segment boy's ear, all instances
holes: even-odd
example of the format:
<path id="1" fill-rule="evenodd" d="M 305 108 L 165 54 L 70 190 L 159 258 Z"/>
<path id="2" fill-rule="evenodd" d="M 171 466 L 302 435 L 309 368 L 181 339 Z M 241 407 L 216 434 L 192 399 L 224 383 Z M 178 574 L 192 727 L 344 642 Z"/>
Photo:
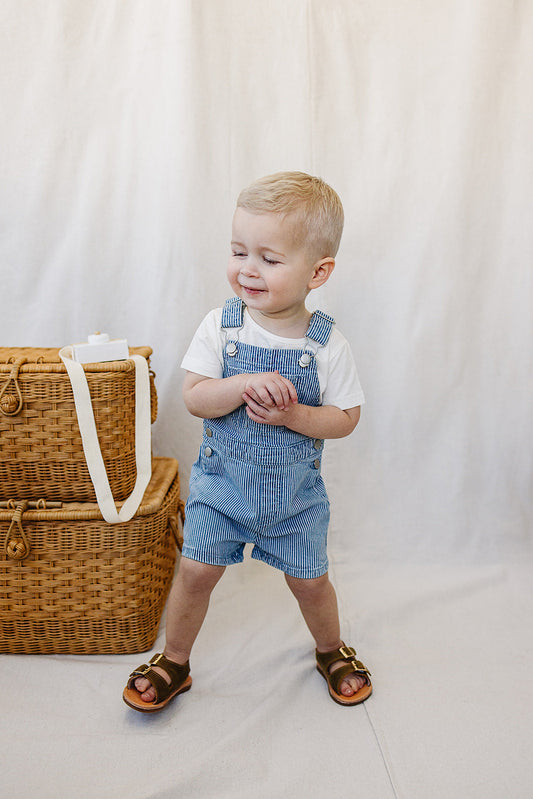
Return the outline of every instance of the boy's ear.
<path id="1" fill-rule="evenodd" d="M 327 257 L 317 262 L 314 267 L 313 275 L 308 285 L 308 289 L 315 289 L 324 284 L 330 276 L 335 266 L 335 259 L 331 257 Z"/>

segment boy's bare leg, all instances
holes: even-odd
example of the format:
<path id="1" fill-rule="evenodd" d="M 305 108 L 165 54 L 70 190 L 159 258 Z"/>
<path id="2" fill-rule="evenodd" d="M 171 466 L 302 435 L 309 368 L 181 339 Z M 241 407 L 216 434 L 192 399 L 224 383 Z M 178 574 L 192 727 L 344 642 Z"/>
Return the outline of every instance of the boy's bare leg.
<path id="1" fill-rule="evenodd" d="M 165 656 L 174 662 L 184 665 L 189 659 L 191 650 L 207 613 L 211 592 L 225 571 L 225 567 L 205 564 L 182 557 L 177 575 L 172 586 L 167 607 Z M 140 677 L 135 682 L 135 686 L 141 693 L 142 701 L 152 702 L 156 693 L 147 679 Z M 168 676 L 162 667 L 152 667 L 169 681 Z"/>
<path id="2" fill-rule="evenodd" d="M 296 598 L 307 625 L 316 643 L 316 647 L 319 652 L 329 652 L 341 647 L 340 628 L 337 600 L 335 591 L 327 573 L 315 579 L 302 579 L 285 575 L 288 586 Z M 365 679 L 359 675 L 353 674 L 341 682 L 340 691 L 344 696 L 351 696 L 365 684 Z M 338 666 L 335 662 L 330 668 L 331 672 L 343 665 L 344 661 L 339 661 Z"/>

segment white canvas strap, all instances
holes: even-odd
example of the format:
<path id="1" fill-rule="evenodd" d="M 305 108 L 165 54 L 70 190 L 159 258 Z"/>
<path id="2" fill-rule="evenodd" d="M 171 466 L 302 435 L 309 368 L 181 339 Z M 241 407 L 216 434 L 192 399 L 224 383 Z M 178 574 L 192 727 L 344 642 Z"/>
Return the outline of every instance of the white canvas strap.
<path id="1" fill-rule="evenodd" d="M 135 365 L 135 416 L 136 482 L 132 492 L 118 512 L 113 498 L 100 448 L 88 385 L 83 366 L 72 359 L 72 348 L 68 346 L 60 349 L 59 354 L 67 370 L 73 391 L 77 415 L 86 461 L 100 510 L 105 520 L 110 523 L 117 523 L 129 521 L 138 509 L 151 476 L 151 424 L 149 374 L 146 358 L 139 355 L 129 356 Z"/>

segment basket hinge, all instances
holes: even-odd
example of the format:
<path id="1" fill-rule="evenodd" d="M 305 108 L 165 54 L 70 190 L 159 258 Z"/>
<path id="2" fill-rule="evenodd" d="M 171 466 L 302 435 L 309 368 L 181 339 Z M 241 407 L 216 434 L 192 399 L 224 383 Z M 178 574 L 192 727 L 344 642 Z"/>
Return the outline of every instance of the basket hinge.
<path id="1" fill-rule="evenodd" d="M 26 362 L 27 358 L 22 356 L 13 363 L 11 371 L 7 380 L 4 384 L 0 392 L 0 410 L 4 416 L 15 416 L 22 410 L 23 404 L 23 400 L 18 380 L 19 367 Z M 7 389 L 11 382 L 14 384 L 15 394 L 11 393 L 6 393 Z"/>

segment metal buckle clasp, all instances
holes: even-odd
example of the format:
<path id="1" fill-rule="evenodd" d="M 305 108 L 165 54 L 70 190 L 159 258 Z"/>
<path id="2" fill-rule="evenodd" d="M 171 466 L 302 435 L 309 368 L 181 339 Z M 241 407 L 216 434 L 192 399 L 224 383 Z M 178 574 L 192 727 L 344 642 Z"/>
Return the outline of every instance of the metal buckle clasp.
<path id="1" fill-rule="evenodd" d="M 347 659 L 347 660 L 356 658 L 356 652 L 352 647 L 346 646 L 342 646 L 339 650 L 339 651 L 343 658 Z"/>

